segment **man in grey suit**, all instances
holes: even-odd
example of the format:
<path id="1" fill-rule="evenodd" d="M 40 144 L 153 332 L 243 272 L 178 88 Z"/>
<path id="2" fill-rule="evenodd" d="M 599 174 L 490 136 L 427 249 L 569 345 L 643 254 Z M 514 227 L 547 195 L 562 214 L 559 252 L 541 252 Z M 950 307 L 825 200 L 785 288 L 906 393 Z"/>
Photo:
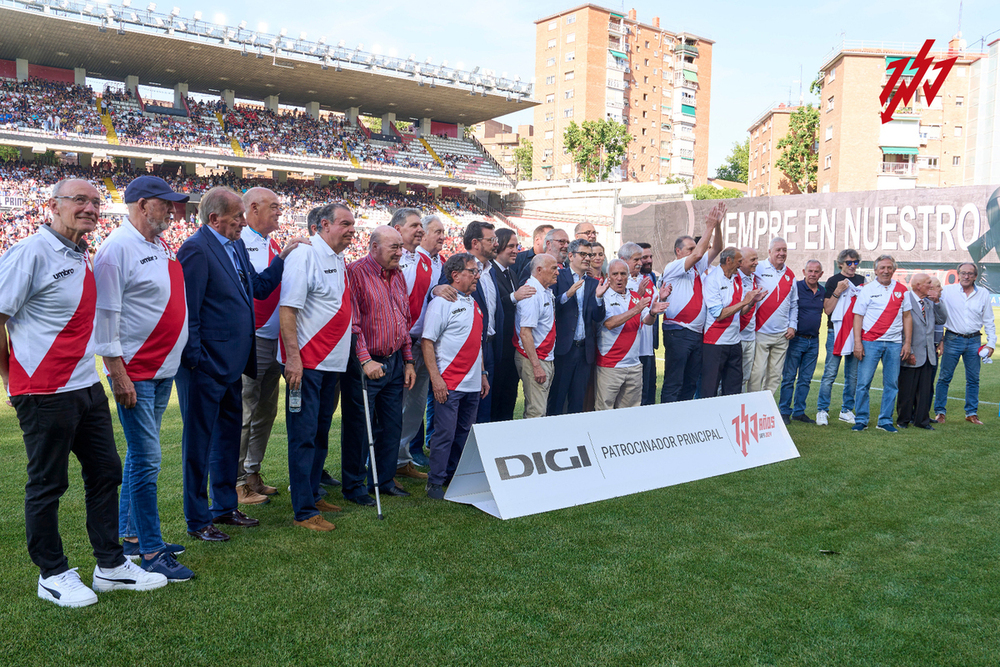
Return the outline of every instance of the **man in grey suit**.
<path id="1" fill-rule="evenodd" d="M 912 312 L 912 343 L 910 355 L 903 360 L 898 382 L 897 421 L 899 428 L 905 428 L 911 425 L 928 430 L 934 430 L 930 423 L 930 412 L 937 355 L 935 343 L 935 325 L 946 323 L 947 313 L 944 302 L 940 300 L 940 288 L 933 289 L 930 276 L 918 272 L 911 279 L 906 298 L 911 299 Z"/>

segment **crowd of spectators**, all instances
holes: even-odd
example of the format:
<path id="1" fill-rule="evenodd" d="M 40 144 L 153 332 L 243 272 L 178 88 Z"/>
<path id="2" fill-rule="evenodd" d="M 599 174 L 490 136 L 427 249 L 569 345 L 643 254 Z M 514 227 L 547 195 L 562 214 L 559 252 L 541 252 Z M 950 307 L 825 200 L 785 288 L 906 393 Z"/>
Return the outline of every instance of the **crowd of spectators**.
<path id="1" fill-rule="evenodd" d="M 276 113 L 264 107 L 238 104 L 225 114 L 225 131 L 239 142 L 245 154 L 266 157 L 272 154 L 321 157 L 327 159 L 348 160 L 344 147 L 344 139 L 355 134 L 344 116 L 329 114 L 324 118 L 316 119 L 304 112 L 285 110 Z"/>
<path id="2" fill-rule="evenodd" d="M 80 86 L 34 78 L 23 81 L 0 78 L 0 127 L 20 130 L 25 129 L 41 130 L 64 136 L 70 133 L 78 135 L 104 135 L 106 131 L 97 112 L 95 93 L 87 86 Z"/>

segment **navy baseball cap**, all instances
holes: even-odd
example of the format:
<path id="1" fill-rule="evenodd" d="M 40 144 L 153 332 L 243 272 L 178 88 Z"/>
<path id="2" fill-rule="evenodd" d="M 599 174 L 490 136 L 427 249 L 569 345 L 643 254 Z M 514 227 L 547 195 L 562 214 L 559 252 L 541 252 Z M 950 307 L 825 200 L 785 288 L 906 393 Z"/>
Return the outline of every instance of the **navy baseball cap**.
<path id="1" fill-rule="evenodd" d="M 124 203 L 133 203 L 143 198 L 148 199 L 157 198 L 173 202 L 185 202 L 189 201 L 189 196 L 185 194 L 174 192 L 166 181 L 157 176 L 139 176 L 130 182 L 125 191 L 124 198 Z"/>

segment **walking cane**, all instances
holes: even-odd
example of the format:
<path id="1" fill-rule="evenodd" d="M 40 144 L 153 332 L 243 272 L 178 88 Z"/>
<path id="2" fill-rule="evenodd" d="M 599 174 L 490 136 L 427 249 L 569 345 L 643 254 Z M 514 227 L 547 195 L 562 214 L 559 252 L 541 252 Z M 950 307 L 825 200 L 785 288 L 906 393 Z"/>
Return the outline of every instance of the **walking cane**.
<path id="1" fill-rule="evenodd" d="M 363 367 L 360 368 L 363 392 L 363 398 L 369 446 L 369 453 L 371 468 L 375 490 L 375 494 L 377 509 L 377 518 L 384 521 L 384 516 L 381 509 L 380 498 L 378 473 L 376 464 L 374 443 L 370 410 L 369 405 L 367 386 L 367 377 L 364 371 Z"/>

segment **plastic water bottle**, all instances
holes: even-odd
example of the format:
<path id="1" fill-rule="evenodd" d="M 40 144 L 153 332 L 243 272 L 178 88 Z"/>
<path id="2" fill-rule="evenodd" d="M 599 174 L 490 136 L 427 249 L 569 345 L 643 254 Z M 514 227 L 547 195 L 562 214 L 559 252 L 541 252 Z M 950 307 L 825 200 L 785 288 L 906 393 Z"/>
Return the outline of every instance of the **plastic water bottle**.
<path id="1" fill-rule="evenodd" d="M 985 346 L 979 347 L 979 355 L 981 358 L 983 364 L 992 364 L 993 362 L 992 358 L 988 356 L 989 352 L 988 348 Z"/>
<path id="2" fill-rule="evenodd" d="M 288 408 L 289 412 L 296 413 L 301 412 L 302 399 L 301 394 L 301 389 L 292 389 L 289 393 L 289 401 Z"/>

